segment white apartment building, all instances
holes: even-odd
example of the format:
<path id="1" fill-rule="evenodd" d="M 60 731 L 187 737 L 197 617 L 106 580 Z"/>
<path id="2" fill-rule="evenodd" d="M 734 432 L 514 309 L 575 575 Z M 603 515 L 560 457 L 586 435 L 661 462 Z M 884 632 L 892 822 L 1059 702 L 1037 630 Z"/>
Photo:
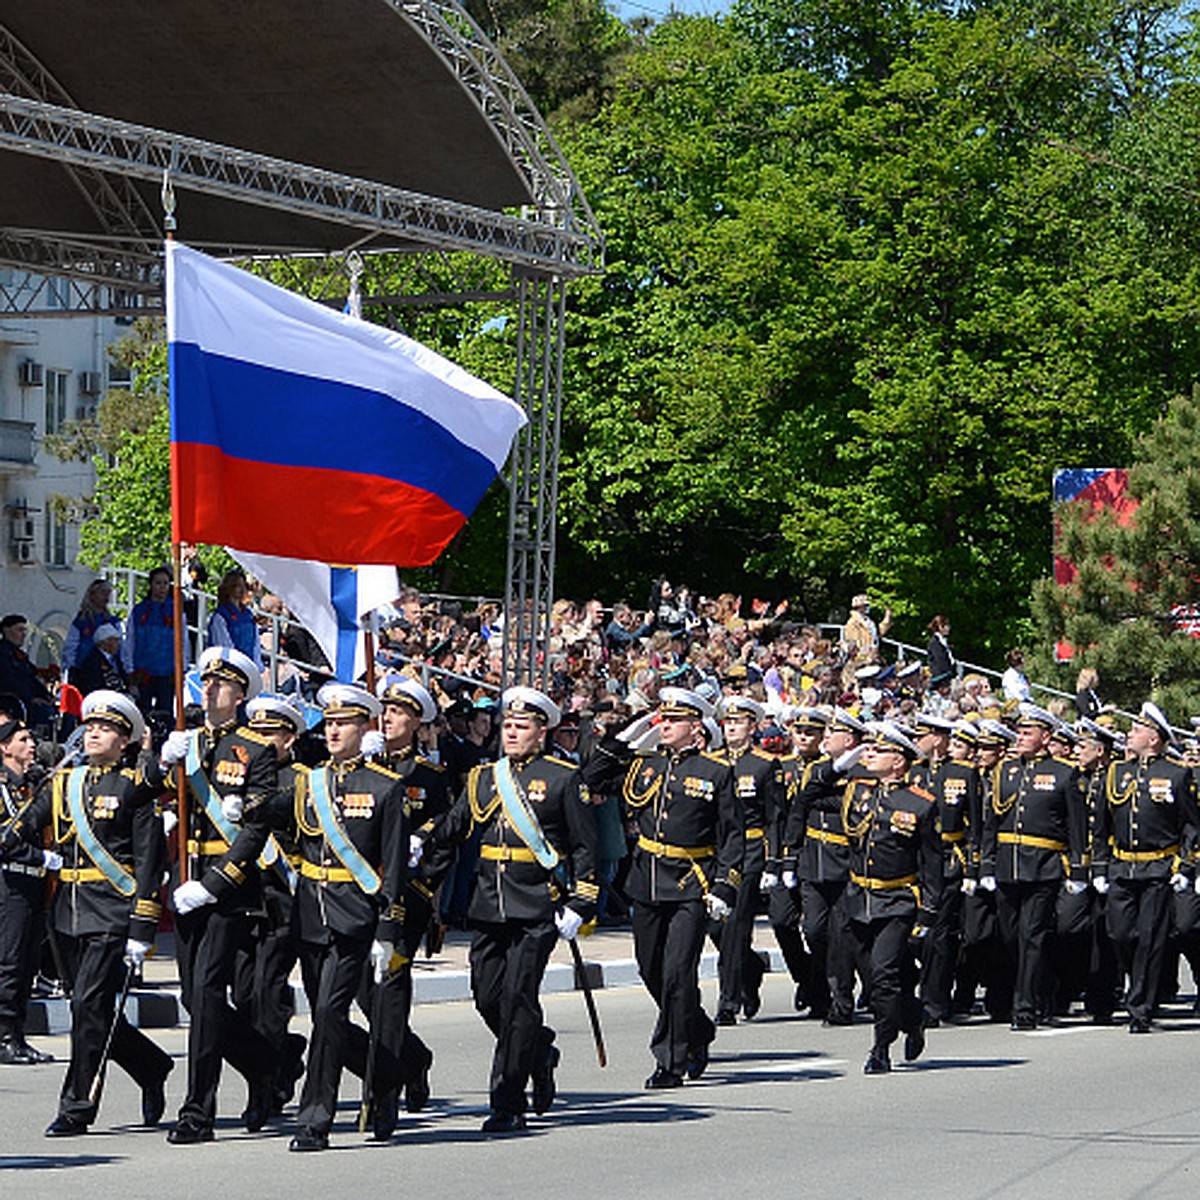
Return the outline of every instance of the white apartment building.
<path id="1" fill-rule="evenodd" d="M 55 494 L 84 499 L 93 491 L 95 475 L 91 462 L 61 461 L 44 447 L 45 434 L 57 432 L 66 421 L 93 415 L 104 390 L 129 382 L 108 360 L 107 347 L 126 333 L 129 318 L 65 313 L 69 299 L 68 286 L 18 270 L 0 268 L 0 295 L 8 301 L 0 318 L 0 503 L 3 515 L 0 530 L 0 613 L 19 612 L 26 616 L 41 636 L 31 636 L 27 648 L 40 666 L 57 657 L 57 651 L 93 573 L 78 564 L 79 526 L 56 516 L 50 501 Z M 6 314 L 22 310 L 21 293 L 43 289 L 37 308 L 64 310 L 62 316 L 17 317 Z"/>

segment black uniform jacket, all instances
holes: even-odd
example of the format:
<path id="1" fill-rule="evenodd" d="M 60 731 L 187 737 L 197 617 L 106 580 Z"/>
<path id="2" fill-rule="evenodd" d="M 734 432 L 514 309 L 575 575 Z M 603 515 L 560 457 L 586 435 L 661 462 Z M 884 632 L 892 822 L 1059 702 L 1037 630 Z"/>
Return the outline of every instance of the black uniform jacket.
<path id="1" fill-rule="evenodd" d="M 403 895 L 409 851 L 403 787 L 397 775 L 382 766 L 359 756 L 340 764 L 329 763 L 298 774 L 292 811 L 294 823 L 292 834 L 298 850 L 298 876 L 293 921 L 299 940 L 326 945 L 334 934 L 368 942 L 375 938 L 396 943 L 403 918 Z M 321 826 L 313 801 L 312 782 L 323 773 L 340 827 L 379 881 L 377 890 L 365 891 L 333 850 Z"/>
<path id="2" fill-rule="evenodd" d="M 594 772 L 601 788 L 614 772 L 623 773 L 622 798 L 627 813 L 639 832 L 625 886 L 628 898 L 645 903 L 674 903 L 702 898 L 708 890 L 732 905 L 741 882 L 745 821 L 731 766 L 722 756 L 690 748 L 679 755 L 662 751 L 633 755 L 619 742 L 606 740 L 584 770 L 590 785 Z"/>
<path id="3" fill-rule="evenodd" d="M 133 895 L 126 896 L 104 876 L 83 848 L 70 812 L 67 795 L 68 771 L 62 771 L 46 782 L 22 817 L 6 828 L 2 854 L 21 854 L 31 846 L 40 858 L 44 830 L 50 828 L 52 846 L 65 860 L 53 902 L 52 917 L 56 930 L 73 937 L 97 934 L 123 934 L 153 944 L 161 912 L 160 894 L 166 862 L 165 840 L 154 802 L 160 789 L 148 783 L 142 772 L 118 765 L 84 768 L 83 811 L 96 840 L 123 869 L 136 886 Z"/>
<path id="4" fill-rule="evenodd" d="M 943 851 L 937 824 L 937 807 L 934 795 L 909 783 L 888 783 L 863 777 L 847 784 L 843 794 L 843 820 L 849 841 L 850 881 L 846 891 L 847 914 L 856 921 L 902 917 L 930 927 L 940 904 L 943 885 Z"/>
<path id="5" fill-rule="evenodd" d="M 189 785 L 186 809 L 187 827 L 186 851 L 189 857 L 189 878 L 198 879 L 216 899 L 221 911 L 262 911 L 261 879 L 257 861 L 263 851 L 269 831 L 269 803 L 277 792 L 278 763 L 275 748 L 267 738 L 246 726 L 232 722 L 218 729 L 206 726 L 197 730 L 201 767 L 216 798 L 234 794 L 243 798 L 243 817 L 232 846 L 208 816 L 204 807 Z M 147 780 L 173 792 L 178 772 L 173 767 L 164 777 L 156 759 L 146 766 Z"/>
<path id="6" fill-rule="evenodd" d="M 778 758 L 752 746 L 736 756 L 727 749 L 723 755 L 733 768 L 736 794 L 742 806 L 745 838 L 743 874 L 760 874 L 766 866 L 768 830 L 778 826 L 785 805 L 783 775 Z"/>
<path id="7" fill-rule="evenodd" d="M 545 840 L 559 855 L 559 865 L 551 870 L 539 863 L 506 814 L 495 780 L 496 763 L 480 764 L 470 770 L 462 793 L 432 832 L 426 847 L 428 882 L 441 880 L 452 860 L 453 848 L 467 839 L 476 828 L 481 832 L 480 857 L 468 916 L 473 922 L 493 924 L 511 920 L 532 922 L 549 920 L 564 903 L 586 920 L 592 917 L 599 891 L 594 872 L 595 844 L 595 814 L 577 768 L 564 760 L 540 753 L 520 760 L 509 760 L 516 787 L 538 822 Z"/>
<path id="8" fill-rule="evenodd" d="M 796 859 L 798 876 L 809 883 L 844 883 L 849 879 L 850 847 L 843 820 L 843 802 L 848 780 L 867 778 L 860 766 L 853 767 L 848 776 L 835 770 L 832 757 L 822 755 L 807 764 L 799 778 L 787 825 L 786 837 L 789 853 Z"/>
<path id="9" fill-rule="evenodd" d="M 1104 802 L 1098 811 L 1093 848 L 1093 873 L 1128 879 L 1166 877 L 1193 860 L 1200 831 L 1195 780 L 1190 769 L 1158 756 L 1144 762 L 1134 757 L 1110 764 L 1104 782 Z"/>
<path id="10" fill-rule="evenodd" d="M 976 767 L 966 760 L 949 758 L 943 761 L 934 773 L 931 790 L 937 799 L 938 823 L 945 856 L 945 873 L 956 878 L 975 875 L 976 856 L 972 851 L 972 841 L 978 843 L 982 816 L 980 775 Z"/>
<path id="11" fill-rule="evenodd" d="M 404 792 L 405 809 L 411 832 L 426 838 L 450 807 L 449 771 L 418 754 L 413 749 L 388 753 L 383 762 L 399 778 Z M 407 885 L 408 891 L 427 901 L 431 900 L 437 883 L 431 877 L 428 864 L 422 859 L 417 868 L 409 871 Z"/>
<path id="12" fill-rule="evenodd" d="M 1028 761 L 1016 756 L 1002 760 L 993 770 L 991 804 L 985 809 L 980 876 L 993 876 L 1002 883 L 1050 882 L 1067 878 L 1086 882 L 1088 861 L 1083 806 L 1079 801 L 1083 790 L 1077 767 L 1065 760 L 1046 755 Z"/>

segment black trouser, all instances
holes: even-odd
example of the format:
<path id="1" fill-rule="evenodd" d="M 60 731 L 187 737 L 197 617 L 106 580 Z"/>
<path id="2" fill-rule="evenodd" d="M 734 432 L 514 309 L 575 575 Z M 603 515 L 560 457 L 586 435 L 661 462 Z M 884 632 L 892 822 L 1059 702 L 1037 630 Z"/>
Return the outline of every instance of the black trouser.
<path id="1" fill-rule="evenodd" d="M 1116 1002 L 1116 994 L 1120 981 L 1120 976 L 1115 949 L 1108 931 L 1107 916 L 1107 895 L 1102 896 L 1093 894 L 1091 898 L 1092 919 L 1091 923 L 1092 943 L 1090 962 L 1084 1001 L 1086 1012 L 1103 1021 L 1111 1019 Z M 1200 973 L 1195 973 L 1199 979 Z"/>
<path id="2" fill-rule="evenodd" d="M 43 877 L 10 871 L 0 872 L 0 1038 L 23 1040 L 26 1011 L 37 966 L 45 884 Z"/>
<path id="3" fill-rule="evenodd" d="M 179 1117 L 209 1128 L 213 1124 L 223 1057 L 254 1086 L 266 1086 L 274 1074 L 275 1062 L 270 1045 L 250 1022 L 240 1017 L 227 1000 L 239 951 L 254 954 L 254 919 L 242 912 L 225 913 L 209 905 L 176 918 L 178 964 L 184 1005 L 189 1013 L 187 1095 Z"/>
<path id="4" fill-rule="evenodd" d="M 839 1019 L 852 1019 L 854 1008 L 853 992 L 854 980 L 854 943 L 845 909 L 846 882 L 811 882 L 806 880 L 801 882 L 801 905 L 803 929 L 812 959 L 810 1002 L 816 1015 L 830 1014 Z"/>
<path id="5" fill-rule="evenodd" d="M 376 1002 L 374 975 L 370 962 L 365 966 L 358 996 L 359 1007 L 373 1019 L 378 1013 L 379 1027 L 376 1036 L 380 1054 L 394 1061 L 397 1084 L 405 1086 L 418 1080 L 423 1072 L 428 1070 L 433 1060 L 432 1053 L 411 1028 L 410 1020 L 413 997 L 412 959 L 416 954 L 432 913 L 432 903 L 421 898 L 415 899 L 410 891 L 406 896 L 401 951 L 407 961 L 384 982 L 384 996 Z"/>
<path id="6" fill-rule="evenodd" d="M 238 949 L 232 993 L 236 1010 L 258 1030 L 270 1047 L 275 1060 L 275 1077 L 279 1088 L 290 1088 L 295 1076 L 289 1074 L 289 1055 L 286 1044 L 289 1023 L 294 1013 L 294 999 L 289 978 L 298 956 L 297 946 L 289 925 L 276 922 L 264 926 L 250 944 Z M 303 1045 L 297 1034 L 297 1046 Z"/>
<path id="7" fill-rule="evenodd" d="M 526 1086 L 532 1072 L 545 1058 L 556 1034 L 544 1024 L 539 992 L 546 965 L 558 935 L 552 918 L 536 921 L 508 921 L 501 923 L 477 923 L 469 954 L 472 990 L 476 1008 L 496 1040 L 491 1069 L 489 1096 L 493 1112 L 522 1115 L 526 1109 Z"/>
<path id="8" fill-rule="evenodd" d="M 1011 1014 L 1012 972 L 998 930 L 996 893 L 977 888 L 971 895 L 964 895 L 962 907 L 962 950 L 959 976 L 956 986 L 955 1011 L 971 1013 L 977 985 L 982 984 L 985 989 L 984 1001 L 987 1012 L 995 1019 L 1007 1020 Z"/>
<path id="9" fill-rule="evenodd" d="M 797 889 L 788 889 L 779 884 L 768 893 L 768 913 L 774 935 L 779 946 L 792 981 L 804 989 L 809 1003 L 813 1003 L 813 998 L 809 995 L 816 973 L 812 968 L 811 956 L 806 949 L 800 931 L 801 913 Z"/>
<path id="10" fill-rule="evenodd" d="M 705 903 L 700 899 L 676 902 L 633 903 L 632 918 L 635 952 L 640 975 L 659 1010 L 650 1045 L 658 1067 L 681 1076 L 685 1072 L 688 1058 L 707 1046 L 715 1035 L 715 1027 L 701 1006 L 698 974 L 706 923 Z"/>
<path id="11" fill-rule="evenodd" d="M 922 1019 L 921 1006 L 916 995 L 917 972 L 908 941 L 914 924 L 914 914 L 865 921 L 853 920 L 850 924 L 860 960 L 866 968 L 869 999 L 874 1018 L 874 1046 L 885 1052 L 901 1031 L 914 1032 L 920 1028 Z"/>
<path id="12" fill-rule="evenodd" d="M 1121 970 L 1128 979 L 1125 1004 L 1131 1019 L 1147 1021 L 1152 1017 L 1160 982 L 1168 933 L 1168 912 L 1172 893 L 1168 879 L 1163 877 L 1137 879 L 1115 878 L 1111 880 L 1107 901 L 1108 928 Z"/>
<path id="13" fill-rule="evenodd" d="M 128 968 L 124 962 L 126 935 L 107 933 L 74 938 L 59 934 L 59 942 L 71 992 L 71 1057 L 60 1095 L 59 1114 L 77 1123 L 90 1124 L 95 1120 L 97 1105 L 88 1100 Z M 110 1054 L 111 1060 L 127 1072 L 142 1089 L 163 1080 L 172 1067 L 171 1057 L 122 1017 L 116 1023 Z"/>
<path id="14" fill-rule="evenodd" d="M 754 923 L 762 873 L 760 869 L 744 873 L 730 917 L 725 921 L 710 921 L 708 927 L 710 936 L 718 948 L 719 1009 L 738 1011 L 761 983 L 764 970 L 763 963 L 753 949 L 752 942 Z"/>
<path id="15" fill-rule="evenodd" d="M 302 942 L 298 949 L 304 987 L 309 1004 L 312 1023 L 306 1072 L 297 1117 L 299 1128 L 319 1134 L 329 1134 L 335 1117 L 342 1066 L 362 1078 L 365 1072 L 370 1041 L 368 1034 L 350 1020 L 350 1008 L 359 990 L 372 941 L 331 933 L 329 943 Z M 372 1089 L 379 1093 L 395 1089 L 398 1081 L 394 1060 L 377 1041 Z"/>
<path id="16" fill-rule="evenodd" d="M 1061 881 L 999 883 L 997 889 L 997 919 L 1000 935 L 1013 972 L 1013 1018 L 1035 1019 L 1042 1015 L 1048 954 L 1056 923 L 1055 903 Z"/>
<path id="17" fill-rule="evenodd" d="M 962 929 L 963 895 L 961 889 L 962 875 L 956 857 L 952 863 L 947 857 L 944 878 L 945 882 L 941 900 L 933 926 L 927 936 L 921 973 L 921 998 L 926 1016 L 935 1020 L 945 1019 L 950 1014 L 952 986 L 958 964 Z"/>
<path id="18" fill-rule="evenodd" d="M 1072 1001 L 1085 992 L 1090 974 L 1094 943 L 1092 914 L 1095 895 L 1090 889 L 1075 895 L 1063 889 L 1058 895 L 1056 903 L 1056 929 L 1052 964 L 1051 997 L 1053 1012 L 1057 1015 L 1067 1015 Z"/>

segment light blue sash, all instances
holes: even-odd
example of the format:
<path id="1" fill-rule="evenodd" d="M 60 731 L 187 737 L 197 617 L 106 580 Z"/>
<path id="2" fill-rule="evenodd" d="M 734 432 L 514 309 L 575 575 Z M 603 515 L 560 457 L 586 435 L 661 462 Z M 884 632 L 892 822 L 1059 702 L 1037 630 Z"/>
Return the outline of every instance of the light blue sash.
<path id="1" fill-rule="evenodd" d="M 239 833 L 238 827 L 226 818 L 222 809 L 221 797 L 213 791 L 201 763 L 199 749 L 199 731 L 195 731 L 189 741 L 185 765 L 188 782 L 193 793 L 201 803 L 209 819 L 228 843 L 232 845 Z M 295 888 L 295 875 L 287 866 L 276 840 L 272 834 L 268 840 L 258 861 L 259 867 L 265 869 L 276 866 L 285 882 L 294 894 Z"/>
<path id="2" fill-rule="evenodd" d="M 382 880 L 353 844 L 337 816 L 329 788 L 329 767 L 315 768 L 310 774 L 310 792 L 323 836 L 336 856 L 350 873 L 360 888 L 368 895 L 375 895 L 382 887 Z"/>
<path id="3" fill-rule="evenodd" d="M 81 766 L 72 769 L 69 774 L 67 784 L 68 805 L 78 841 L 87 855 L 112 886 L 124 897 L 133 897 L 136 893 L 136 882 L 131 872 L 111 856 L 97 837 L 87 818 L 84 795 L 84 784 L 89 768 Z"/>
<path id="4" fill-rule="evenodd" d="M 547 841 L 536 817 L 519 791 L 512 770 L 510 761 L 506 755 L 495 763 L 493 771 L 496 788 L 499 793 L 506 815 L 518 834 L 543 868 L 553 871 L 559 864 L 559 855 Z"/>

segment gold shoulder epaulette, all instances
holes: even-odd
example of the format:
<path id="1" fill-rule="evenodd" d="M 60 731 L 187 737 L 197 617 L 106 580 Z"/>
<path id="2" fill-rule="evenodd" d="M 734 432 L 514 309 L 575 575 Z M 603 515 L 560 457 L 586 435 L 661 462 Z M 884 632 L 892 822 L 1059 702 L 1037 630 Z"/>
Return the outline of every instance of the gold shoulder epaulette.
<path id="1" fill-rule="evenodd" d="M 909 790 L 915 795 L 931 803 L 935 802 L 936 798 L 933 794 L 921 786 L 915 785 L 910 785 Z"/>
<path id="2" fill-rule="evenodd" d="M 546 761 L 572 769 L 578 769 L 578 765 L 569 761 L 552 755 L 547 754 L 542 756 Z"/>
<path id="3" fill-rule="evenodd" d="M 417 755 L 416 761 L 423 766 L 428 768 L 438 773 L 445 773 L 446 769 L 444 765 L 435 762 L 421 755 Z"/>
<path id="4" fill-rule="evenodd" d="M 271 746 L 272 744 L 267 737 L 246 725 L 240 725 L 236 731 L 238 735 L 246 740 L 262 746 Z"/>
<path id="5" fill-rule="evenodd" d="M 133 768 L 127 767 L 122 767 L 119 772 L 122 777 L 132 780 L 136 780 L 137 776 L 137 772 Z"/>
<path id="6" fill-rule="evenodd" d="M 777 756 L 773 755 L 759 747 L 752 747 L 752 754 L 766 761 L 773 763 L 780 761 Z"/>
<path id="7" fill-rule="evenodd" d="M 380 774 L 390 780 L 399 780 L 401 777 L 396 773 L 376 762 L 372 760 L 368 760 L 364 765 L 370 770 Z"/>
<path id="8" fill-rule="evenodd" d="M 729 766 L 729 759 L 720 751 L 713 752 L 705 750 L 700 752 L 702 757 L 718 763 L 722 765 Z"/>
<path id="9" fill-rule="evenodd" d="M 1076 764 L 1070 760 L 1059 756 L 1051 756 L 1053 761 L 1068 767 L 1075 768 Z"/>

